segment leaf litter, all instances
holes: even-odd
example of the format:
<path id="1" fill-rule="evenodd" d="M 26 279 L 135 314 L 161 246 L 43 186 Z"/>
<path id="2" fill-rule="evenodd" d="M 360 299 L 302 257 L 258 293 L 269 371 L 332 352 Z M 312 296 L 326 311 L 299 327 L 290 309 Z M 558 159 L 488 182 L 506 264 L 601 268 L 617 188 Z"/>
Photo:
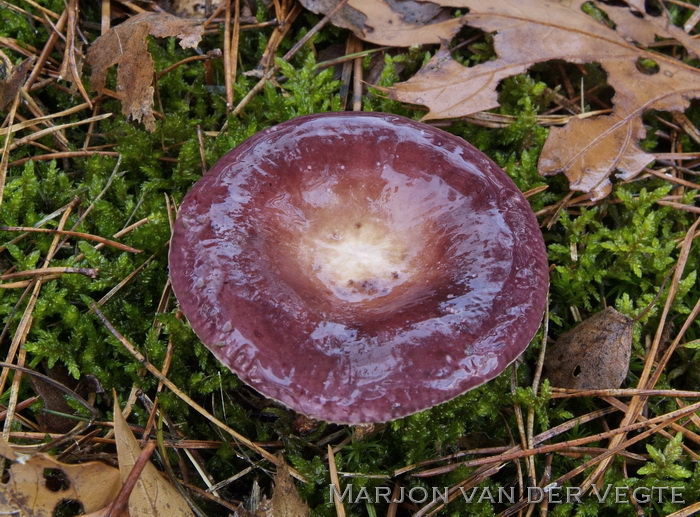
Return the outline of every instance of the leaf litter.
<path id="1" fill-rule="evenodd" d="M 640 48 L 634 43 L 649 44 L 655 35 L 676 38 L 696 54 L 700 43 L 662 20 L 643 13 L 640 18 L 626 8 L 612 8 L 594 1 L 596 6 L 618 21 L 617 30 L 597 21 L 582 10 L 584 0 L 563 3 L 534 0 L 481 2 L 477 0 L 436 0 L 436 4 L 446 7 L 468 8 L 469 12 L 460 18 L 462 23 L 493 34 L 496 59 L 470 67 L 463 66 L 452 57 L 445 44 L 415 76 L 390 88 L 389 96 L 399 101 L 427 106 L 430 110 L 423 120 L 463 117 L 499 106 L 497 88 L 502 79 L 526 72 L 534 64 L 554 60 L 562 60 L 576 64 L 599 63 L 608 75 L 608 82 L 615 90 L 612 113 L 591 118 L 573 118 L 563 127 L 552 128 L 539 160 L 538 169 L 542 175 L 565 173 L 572 189 L 589 193 L 594 201 L 606 196 L 611 192 L 610 174 L 617 170 L 621 179 L 628 180 L 636 176 L 654 159 L 653 155 L 642 150 L 638 141 L 646 136 L 641 116 L 648 110 L 682 112 L 688 107 L 690 99 L 700 97 L 700 74 L 697 69 L 671 57 Z M 657 64 L 659 69 L 650 73 L 639 68 L 640 59 L 648 59 Z"/>
<path id="2" fill-rule="evenodd" d="M 79 464 L 69 464 L 63 463 L 44 453 L 25 454 L 17 451 L 0 437 L 0 463 L 3 458 L 11 463 L 8 471 L 9 481 L 0 483 L 0 510 L 11 515 L 30 515 L 34 517 L 51 517 L 59 506 L 68 501 L 78 502 L 85 512 L 94 512 L 107 506 L 115 497 L 121 485 L 118 470 L 101 462 L 91 462 Z"/>
<path id="3" fill-rule="evenodd" d="M 108 68 L 117 64 L 117 93 L 121 95 L 122 113 L 128 118 L 143 122 L 146 128 L 151 132 L 155 131 L 155 118 L 153 113 L 154 93 L 153 79 L 154 71 L 154 59 L 148 51 L 148 34 L 158 37 L 178 37 L 183 48 L 195 48 L 201 40 L 204 28 L 201 20 L 180 18 L 166 13 L 143 12 L 130 18 L 98 38 L 90 47 L 87 53 L 87 61 L 92 68 L 91 80 L 92 88 L 101 94 L 105 86 Z"/>

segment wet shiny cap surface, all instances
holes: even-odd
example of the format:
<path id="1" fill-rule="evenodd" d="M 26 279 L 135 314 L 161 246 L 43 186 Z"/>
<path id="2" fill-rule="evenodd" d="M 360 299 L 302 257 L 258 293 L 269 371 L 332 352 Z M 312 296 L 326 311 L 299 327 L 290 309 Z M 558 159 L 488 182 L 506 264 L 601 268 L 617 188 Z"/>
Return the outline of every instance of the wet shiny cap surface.
<path id="1" fill-rule="evenodd" d="M 491 160 L 463 140 L 438 129 L 397 116 L 376 113 L 346 112 L 299 117 L 258 133 L 224 156 L 186 195 L 175 224 L 170 253 L 170 273 L 174 291 L 194 331 L 217 358 L 258 391 L 308 416 L 333 422 L 358 424 L 391 420 L 437 405 L 495 377 L 525 350 L 538 327 L 544 308 L 548 277 L 544 243 L 531 207 L 510 179 Z"/>

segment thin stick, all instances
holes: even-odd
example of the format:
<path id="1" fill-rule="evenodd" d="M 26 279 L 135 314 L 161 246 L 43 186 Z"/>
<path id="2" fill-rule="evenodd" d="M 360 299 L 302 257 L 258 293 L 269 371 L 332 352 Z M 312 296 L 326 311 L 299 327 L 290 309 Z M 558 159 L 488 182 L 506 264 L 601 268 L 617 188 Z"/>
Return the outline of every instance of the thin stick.
<path id="1" fill-rule="evenodd" d="M 363 70 L 362 66 L 363 58 L 357 57 L 353 62 L 353 111 L 362 111 L 363 78 Z M 361 52 L 363 48 L 362 41 L 358 38 L 355 37 L 355 52 Z"/>
<path id="2" fill-rule="evenodd" d="M 3 283 L 0 284 L 0 289 L 12 289 L 25 288 L 31 286 L 35 280 L 25 280 L 22 281 Z M 60 274 L 55 274 L 51 275 L 48 275 L 42 279 L 46 282 L 59 278 L 63 275 Z"/>
<path id="3" fill-rule="evenodd" d="M 232 89 L 231 106 L 233 103 L 234 97 L 233 86 L 236 82 L 240 33 L 240 0 L 234 0 L 234 23 L 231 37 L 229 62 L 229 71 Z"/>
<path id="4" fill-rule="evenodd" d="M 21 122 L 22 123 L 15 124 L 10 127 L 0 129 L 0 136 L 4 136 L 11 133 L 33 126 L 41 122 L 70 115 L 81 111 L 89 107 L 88 103 L 84 103 L 56 113 L 55 113 Z"/>
<path id="5" fill-rule="evenodd" d="M 143 251 L 109 239 L 87 233 L 64 230 L 26 227 L 0 226 L 0 231 L 17 231 L 66 235 L 93 241 L 124 251 L 134 253 L 140 253 Z"/>
<path id="6" fill-rule="evenodd" d="M 10 148 L 12 139 L 12 135 L 9 135 L 5 140 L 5 141 L 0 159 L 0 206 L 2 206 L 6 181 L 8 166 Z M 11 127 L 13 124 L 14 118 L 19 105 L 19 96 L 16 96 L 10 109 L 8 126 Z"/>
<path id="7" fill-rule="evenodd" d="M 689 188 L 697 190 L 700 189 L 700 184 L 694 183 L 690 181 L 657 171 L 649 168 L 645 168 L 644 171 L 657 177 Z"/>
<path id="8" fill-rule="evenodd" d="M 677 432 L 681 432 L 685 438 L 690 440 L 696 444 L 700 444 L 700 435 L 699 435 L 679 424 L 672 423 L 670 427 Z M 601 399 L 625 413 L 628 409 L 628 406 L 615 397 L 604 397 Z M 700 456 L 683 443 L 681 445 L 684 450 L 696 461 L 700 460 Z M 670 441 L 674 437 L 668 432 L 663 430 L 659 434 Z M 645 416 L 640 414 L 638 417 L 638 421 L 645 421 L 648 419 Z M 677 404 L 681 407 L 685 407 L 685 405 Z"/>
<path id="9" fill-rule="evenodd" d="M 22 0 L 26 3 L 30 5 L 48 16 L 55 18 L 53 19 L 58 19 L 59 15 L 49 9 L 45 7 L 40 5 L 34 1 L 32 0 Z"/>
<path id="10" fill-rule="evenodd" d="M 42 130 L 15 141 L 10 147 L 10 150 L 13 150 L 20 146 L 42 138 L 47 135 L 52 134 L 58 131 L 68 128 L 90 123 L 90 122 L 102 120 L 112 116 L 112 113 L 108 113 L 92 117 L 76 122 L 63 124 L 58 126 L 53 126 Z"/>
<path id="11" fill-rule="evenodd" d="M 700 207 L 692 205 L 688 205 L 671 201 L 657 200 L 656 203 L 663 206 L 669 206 L 681 210 L 686 211 L 691 213 L 700 214 Z"/>
<path id="12" fill-rule="evenodd" d="M 10 163 L 10 166 L 18 166 L 30 161 L 36 162 L 40 161 L 57 160 L 67 158 L 98 156 L 104 156 L 115 157 L 119 156 L 119 152 L 107 151 L 96 151 L 83 149 L 83 150 L 60 152 L 46 154 L 23 158 Z"/>
<path id="13" fill-rule="evenodd" d="M 545 313 L 543 319 L 543 335 L 541 347 L 536 366 L 535 373 L 532 384 L 532 388 L 535 395 L 537 395 L 539 390 L 541 377 L 543 369 L 543 364 L 547 347 L 549 312 L 549 296 L 547 296 L 545 307 Z M 535 411 L 534 406 L 529 406 L 527 416 L 527 427 L 526 434 L 527 440 L 526 444 L 528 448 L 534 448 L 534 433 Z M 534 457 L 527 458 L 529 471 L 535 473 L 535 464 Z"/>
<path id="14" fill-rule="evenodd" d="M 230 111 L 233 105 L 233 91 L 231 73 L 231 0 L 225 0 L 224 44 L 224 76 L 226 100 L 226 106 L 228 111 Z"/>
<path id="15" fill-rule="evenodd" d="M 47 267 L 47 268 L 22 271 L 0 275 L 0 280 L 6 280 L 18 278 L 55 275 L 70 274 L 81 274 L 94 279 L 98 276 L 99 269 L 91 268 L 59 267 Z"/>
<path id="16" fill-rule="evenodd" d="M 353 52 L 350 48 L 353 40 L 350 40 L 346 47 L 348 53 L 345 55 L 337 58 L 324 61 L 317 63 L 315 67 L 318 71 L 329 67 L 354 61 L 357 58 L 363 58 L 366 56 L 379 52 L 386 51 L 392 47 L 381 47 L 364 50 L 357 52 Z M 353 37 L 352 33 L 350 37 Z"/>
<path id="17" fill-rule="evenodd" d="M 341 490 L 333 449 L 329 443 L 327 446 L 327 452 L 330 478 L 332 486 L 335 492 L 333 496 L 337 517 L 345 517 L 346 515 L 345 509 L 342 501 L 337 495 L 342 493 Z"/>
<path id="18" fill-rule="evenodd" d="M 79 7 L 78 0 L 69 0 L 68 11 L 68 24 L 66 38 L 67 38 L 66 49 L 64 57 L 64 64 L 67 60 L 69 70 L 74 84 L 87 103 L 92 107 L 92 102 L 88 94 L 83 85 L 81 75 L 77 66 L 75 46 L 75 42 L 77 30 L 78 15 Z"/>
<path id="19" fill-rule="evenodd" d="M 110 0 L 102 0 L 101 9 L 101 35 L 106 34 L 110 29 L 110 14 L 111 10 L 110 8 L 111 4 Z"/>
<path id="20" fill-rule="evenodd" d="M 696 391 L 669 390 L 641 389 L 632 388 L 628 389 L 608 389 L 586 390 L 580 390 L 561 388 L 552 388 L 551 398 L 555 399 L 564 398 L 589 397 L 628 397 L 643 396 L 647 397 L 652 396 L 671 397 L 694 398 L 700 398 L 700 392 Z"/>

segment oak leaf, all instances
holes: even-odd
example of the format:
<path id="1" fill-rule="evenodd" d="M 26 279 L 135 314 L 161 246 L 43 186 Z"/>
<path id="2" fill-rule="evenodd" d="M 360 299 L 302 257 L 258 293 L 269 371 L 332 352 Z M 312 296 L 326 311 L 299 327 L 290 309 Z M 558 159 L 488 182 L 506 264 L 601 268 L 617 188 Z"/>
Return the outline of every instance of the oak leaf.
<path id="1" fill-rule="evenodd" d="M 163 477 L 150 461 L 145 466 L 129 498 L 129 513 L 134 516 L 169 517 L 194 517 L 194 514 L 185 500 L 175 487 L 167 481 Z M 119 466 L 122 482 L 128 477 L 142 450 L 122 414 L 115 396 L 114 411 L 114 432 Z"/>
<path id="2" fill-rule="evenodd" d="M 7 473 L 8 479 L 0 483 L 0 514 L 15 515 L 30 515 L 34 517 L 50 517 L 56 514 L 57 508 L 66 501 L 74 501 L 79 502 L 85 512 L 93 512 L 104 508 L 115 498 L 121 486 L 118 470 L 112 467 L 99 462 L 76 464 L 63 463 L 43 453 L 25 454 L 16 451 L 0 437 L 0 462 L 4 458 L 11 463 Z"/>
<path id="3" fill-rule="evenodd" d="M 87 52 L 87 61 L 92 68 L 91 81 L 92 88 L 99 93 L 105 88 L 107 69 L 117 63 L 117 92 L 121 95 L 122 113 L 128 118 L 143 122 L 148 131 L 155 131 L 155 119 L 153 112 L 154 89 L 153 85 L 154 61 L 148 50 L 147 36 L 150 34 L 156 37 L 178 37 L 183 48 L 195 48 L 201 39 L 204 29 L 201 21 L 181 18 L 165 13 L 144 12 L 132 17 L 95 40 Z"/>
<path id="4" fill-rule="evenodd" d="M 494 45 L 498 58 L 472 67 L 465 67 L 454 60 L 444 47 L 412 78 L 393 87 L 388 94 L 396 100 L 428 106 L 429 112 L 423 120 L 462 117 L 498 106 L 497 86 L 503 78 L 526 72 L 533 64 L 551 60 L 563 60 L 573 63 L 599 63 L 608 75 L 608 81 L 615 91 L 613 99 L 614 108 L 610 114 L 586 119 L 573 119 L 564 127 L 552 129 L 543 149 L 538 166 L 541 174 L 548 175 L 564 172 L 569 179 L 572 189 L 589 193 L 593 200 L 606 196 L 611 190 L 609 175 L 617 169 L 623 179 L 632 178 L 653 160 L 653 155 L 644 152 L 637 142 L 646 135 L 641 118 L 646 109 L 683 112 L 691 99 L 700 96 L 700 74 L 698 70 L 668 56 L 641 49 L 631 42 L 647 43 L 655 34 L 675 38 L 688 45 L 691 52 L 700 50 L 698 43 L 663 21 L 639 11 L 637 17 L 626 8 L 613 8 L 598 2 L 591 2 L 619 22 L 616 30 L 597 21 L 582 10 L 585 0 L 562 2 L 540 0 L 435 0 L 436 4 L 470 9 L 461 19 L 463 23 L 494 34 Z M 652 59 L 658 66 L 658 70 L 646 71 L 637 66 L 640 59 Z"/>

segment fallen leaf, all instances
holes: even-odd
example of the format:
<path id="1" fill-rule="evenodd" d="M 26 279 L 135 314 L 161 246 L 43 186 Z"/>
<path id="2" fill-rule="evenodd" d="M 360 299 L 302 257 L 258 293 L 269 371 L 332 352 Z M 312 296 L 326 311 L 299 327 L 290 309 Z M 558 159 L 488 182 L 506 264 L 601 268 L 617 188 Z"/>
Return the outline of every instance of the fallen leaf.
<path id="1" fill-rule="evenodd" d="M 167 481 L 149 460 L 145 466 L 131 494 L 129 501 L 129 513 L 134 516 L 165 517 L 193 517 L 194 514 L 185 500 L 174 486 Z M 114 429 L 120 473 L 122 482 L 126 480 L 141 452 L 139 445 L 122 414 L 115 396 L 114 411 Z"/>
<path id="2" fill-rule="evenodd" d="M 155 118 L 152 110 L 154 94 L 153 80 L 154 70 L 154 60 L 148 51 L 147 38 L 148 34 L 158 37 L 178 37 L 183 48 L 195 48 L 201 39 L 204 29 L 201 21 L 180 18 L 166 13 L 144 12 L 132 17 L 95 40 L 87 52 L 87 61 L 92 68 L 91 81 L 92 88 L 99 93 L 105 88 L 107 69 L 117 63 L 117 91 L 122 97 L 122 113 L 128 118 L 143 122 L 148 131 L 155 131 Z"/>
<path id="3" fill-rule="evenodd" d="M 0 80 L 0 111 L 2 111 L 6 106 L 12 102 L 22 86 L 31 67 L 35 60 L 33 56 L 26 59 L 21 63 L 13 68 L 9 75 L 6 79 Z"/>
<path id="4" fill-rule="evenodd" d="M 91 462 L 79 464 L 65 464 L 43 453 L 25 454 L 17 452 L 0 437 L 0 456 L 11 462 L 8 472 L 10 478 L 5 482 L 0 483 L 0 514 L 15 515 L 25 515 L 35 517 L 52 517 L 58 506 L 68 501 L 76 501 L 82 505 L 83 511 L 87 513 L 97 511 L 105 507 L 116 497 L 121 485 L 119 470 L 99 462 Z"/>
<path id="5" fill-rule="evenodd" d="M 421 2 L 414 0 L 350 0 L 331 21 L 334 25 L 352 30 L 361 39 L 379 45 L 406 47 L 417 44 L 426 44 L 439 43 L 444 40 L 449 40 L 456 35 L 462 24 L 459 18 L 451 18 L 447 10 L 431 2 Z M 327 14 L 338 4 L 340 0 L 300 0 L 304 7 L 316 13 Z"/>
<path id="6" fill-rule="evenodd" d="M 562 334 L 553 346 L 546 351 L 544 365 L 545 373 L 554 387 L 576 389 L 615 389 L 620 387 L 627 375 L 631 353 L 633 332 L 633 321 L 613 308 L 609 307 L 586 319 L 570 331 Z"/>
<path id="7" fill-rule="evenodd" d="M 271 497 L 272 514 L 276 517 L 306 517 L 311 514 L 307 505 L 301 498 L 290 473 L 288 467 L 284 462 L 277 470 L 272 499 Z"/>
<path id="8" fill-rule="evenodd" d="M 615 24 L 615 30 L 631 41 L 646 46 L 656 41 L 656 37 L 675 39 L 697 56 L 700 52 L 700 41 L 692 37 L 680 28 L 670 23 L 666 16 L 653 16 L 646 14 L 644 10 L 638 11 L 632 11 L 628 8 L 605 5 L 605 11 L 608 16 Z"/>
<path id="9" fill-rule="evenodd" d="M 673 37 L 688 43 L 692 52 L 700 45 L 690 37 L 681 37 L 665 18 L 656 19 L 640 11 L 641 19 L 624 8 L 611 8 L 606 4 L 592 2 L 595 6 L 624 22 L 625 31 L 620 23 L 617 30 L 597 21 L 582 10 L 585 0 L 558 2 L 539 0 L 494 0 L 486 3 L 476 0 L 435 0 L 436 4 L 470 9 L 461 19 L 466 24 L 494 34 L 494 46 L 499 58 L 471 67 L 465 67 L 454 60 L 444 47 L 412 78 L 391 88 L 389 94 L 392 99 L 430 107 L 424 120 L 461 117 L 499 106 L 496 87 L 502 79 L 525 72 L 534 64 L 557 59 L 579 64 L 599 62 L 608 75 L 608 82 L 615 90 L 612 114 L 593 118 L 572 120 L 563 128 L 553 128 L 543 149 L 538 166 L 541 175 L 550 175 L 562 172 L 569 178 L 572 189 L 590 193 L 594 201 L 603 197 L 611 191 L 609 176 L 616 168 L 623 179 L 630 179 L 640 172 L 654 158 L 639 147 L 638 141 L 646 134 L 640 117 L 649 109 L 681 112 L 688 107 L 690 99 L 700 97 L 700 74 L 697 69 L 671 57 L 646 51 L 632 44 L 627 40 L 644 39 L 640 34 L 644 31 Z M 645 72 L 638 67 L 638 59 L 650 59 L 658 64 L 658 71 Z"/>
<path id="10" fill-rule="evenodd" d="M 275 477 L 272 499 L 263 498 L 256 506 L 254 513 L 254 517 L 308 517 L 310 514 L 310 509 L 301 498 L 290 473 L 289 468 L 284 462 L 280 462 L 280 467 L 278 467 Z"/>

